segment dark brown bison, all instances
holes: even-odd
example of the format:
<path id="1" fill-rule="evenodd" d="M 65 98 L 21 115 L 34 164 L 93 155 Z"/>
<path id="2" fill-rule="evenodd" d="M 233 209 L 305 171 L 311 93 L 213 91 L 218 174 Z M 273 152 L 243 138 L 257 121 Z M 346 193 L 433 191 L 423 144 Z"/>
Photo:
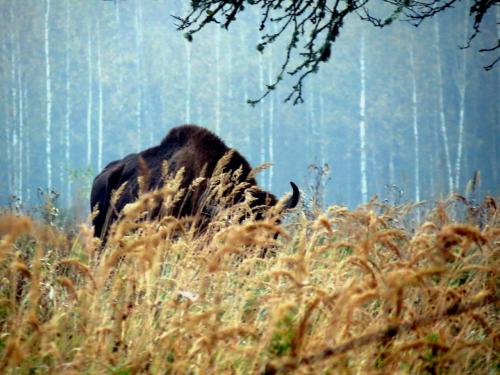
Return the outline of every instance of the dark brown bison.
<path id="1" fill-rule="evenodd" d="M 105 241 L 109 227 L 118 217 L 125 205 L 136 201 L 140 191 L 153 191 L 162 187 L 164 182 L 164 161 L 168 163 L 169 174 L 172 175 L 184 168 L 183 178 L 180 186 L 185 189 L 184 197 L 176 203 L 168 214 L 176 217 L 203 216 L 198 222 L 198 228 L 203 227 L 209 221 L 214 211 L 213 207 L 208 207 L 206 200 L 208 191 L 208 181 L 192 184 L 200 176 L 211 178 L 218 162 L 225 155 L 230 155 L 222 171 L 232 173 L 231 185 L 246 187 L 233 194 L 232 203 L 239 203 L 245 201 L 245 192 L 250 192 L 253 198 L 250 205 L 257 219 L 262 218 L 266 210 L 278 203 L 275 196 L 258 188 L 256 181 L 251 173 L 251 166 L 241 154 L 228 148 L 221 139 L 206 129 L 193 125 L 184 125 L 171 130 L 159 145 L 109 163 L 94 180 L 91 193 L 91 211 L 97 208 L 98 214 L 93 218 L 94 235 Z M 295 207 L 299 200 L 299 191 L 296 185 L 291 181 L 293 192 L 282 208 L 287 209 Z M 116 204 L 111 208 L 111 195 L 126 182 Z M 163 215 L 159 205 L 148 214 L 149 218 L 157 218 Z M 233 173 L 240 168 L 242 173 Z M 142 182 L 137 178 L 142 176 Z"/>

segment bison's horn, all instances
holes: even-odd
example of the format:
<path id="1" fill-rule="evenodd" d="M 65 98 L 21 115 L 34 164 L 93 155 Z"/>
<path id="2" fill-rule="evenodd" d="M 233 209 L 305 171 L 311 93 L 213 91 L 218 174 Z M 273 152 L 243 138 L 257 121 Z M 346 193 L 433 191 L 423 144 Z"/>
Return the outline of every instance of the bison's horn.
<path id="1" fill-rule="evenodd" d="M 285 210 L 286 209 L 290 209 L 293 208 L 298 204 L 300 197 L 300 192 L 298 188 L 294 182 L 290 182 L 290 183 L 292 187 L 292 196 L 288 199 L 284 205 Z"/>

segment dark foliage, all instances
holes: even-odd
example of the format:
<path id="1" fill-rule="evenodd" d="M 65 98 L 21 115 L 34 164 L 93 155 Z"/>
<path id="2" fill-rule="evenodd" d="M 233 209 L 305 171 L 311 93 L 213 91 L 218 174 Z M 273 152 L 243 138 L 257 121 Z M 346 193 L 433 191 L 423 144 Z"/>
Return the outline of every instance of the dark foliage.
<path id="1" fill-rule="evenodd" d="M 261 15 L 259 28 L 263 33 L 261 41 L 257 46 L 257 50 L 262 53 L 267 45 L 274 42 L 279 38 L 288 38 L 284 60 L 274 81 L 267 86 L 262 96 L 248 102 L 253 105 L 259 102 L 273 91 L 286 73 L 297 78 L 285 102 L 291 101 L 295 104 L 303 102 L 303 82 L 309 75 L 318 71 L 320 64 L 328 61 L 331 55 L 332 44 L 336 41 L 348 16 L 358 16 L 378 27 L 385 27 L 400 19 L 407 21 L 416 27 L 426 19 L 453 6 L 458 0 L 430 0 L 426 1 L 410 0 L 384 0 L 389 10 L 386 16 L 374 16 L 370 8 L 374 1 L 366 0 L 329 1 L 325 0 L 314 1 L 304 0 L 293 1 L 273 0 L 193 0 L 188 14 L 184 16 L 173 16 L 179 21 L 178 29 L 186 31 L 186 37 L 189 41 L 193 40 L 193 35 L 210 23 L 216 23 L 226 29 L 237 19 L 237 15 L 252 6 L 258 7 Z M 481 30 L 481 25 L 487 12 L 497 4 L 499 0 L 473 0 L 470 9 L 470 16 L 474 18 L 473 27 L 466 48 Z M 481 49 L 480 52 L 492 52 L 498 50 L 500 43 L 490 48 Z M 485 67 L 486 71 L 492 69 L 498 61 L 497 57 L 492 63 Z M 298 63 L 292 62 L 294 55 L 298 56 Z"/>

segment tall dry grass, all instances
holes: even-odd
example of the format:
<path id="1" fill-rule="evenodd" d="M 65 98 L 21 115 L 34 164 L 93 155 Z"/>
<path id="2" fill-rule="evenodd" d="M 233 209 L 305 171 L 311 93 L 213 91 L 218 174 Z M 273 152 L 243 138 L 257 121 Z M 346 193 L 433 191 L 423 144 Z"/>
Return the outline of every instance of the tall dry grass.
<path id="1" fill-rule="evenodd" d="M 156 201 L 163 203 L 165 210 L 182 198 L 178 175 L 157 192 L 144 192 L 138 202 L 127 206 L 122 219 L 113 225 L 106 247 L 102 250 L 87 225 L 81 225 L 75 236 L 27 217 L 5 213 L 0 216 L 0 373 L 11 374 L 25 373 L 194 374 L 304 373 L 319 374 L 356 373 L 420 373 L 424 374 L 493 373 L 499 372 L 499 285 L 500 215 L 493 198 L 464 222 L 452 221 L 446 203 L 439 204 L 417 228 L 408 225 L 411 207 L 390 207 L 374 202 L 353 211 L 334 206 L 310 220 L 299 211 L 285 225 L 277 226 L 273 216 L 259 222 L 250 220 L 240 223 L 240 218 L 249 214 L 247 204 L 232 205 L 226 189 L 229 176 L 219 178 L 207 199 L 227 200 L 201 235 L 190 220 L 178 220 L 167 215 L 156 221 L 143 220 Z"/>

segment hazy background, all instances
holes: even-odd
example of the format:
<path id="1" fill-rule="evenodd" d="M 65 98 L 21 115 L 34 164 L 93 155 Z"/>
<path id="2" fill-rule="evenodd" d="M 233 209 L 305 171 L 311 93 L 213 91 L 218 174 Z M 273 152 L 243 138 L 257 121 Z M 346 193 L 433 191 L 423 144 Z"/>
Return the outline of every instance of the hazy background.
<path id="1" fill-rule="evenodd" d="M 499 167 L 500 151 L 499 93 L 500 86 L 499 67 L 487 73 L 483 68 L 497 56 L 477 51 L 493 45 L 499 36 L 494 15 L 488 14 L 482 32 L 469 49 L 461 50 L 468 26 L 466 1 L 415 28 L 399 21 L 386 29 L 377 29 L 352 17 L 341 32 L 329 62 L 307 81 L 304 93 L 305 103 L 297 106 L 283 103 L 294 81 L 286 80 L 260 104 L 252 108 L 246 101 L 258 97 L 277 72 L 284 58 L 284 39 L 259 54 L 258 14 L 250 8 L 227 32 L 211 24 L 190 42 L 177 30 L 172 16 L 186 13 L 188 1 L 146 0 L 101 1 L 51 0 L 47 10 L 46 1 L 0 0 L 0 198 L 0 205 L 28 206 L 38 204 L 49 188 L 57 193 L 60 207 L 76 207 L 81 214 L 88 212 L 88 196 L 93 176 L 110 161 L 159 143 L 171 127 L 192 122 L 215 131 L 228 145 L 238 149 L 253 166 L 270 161 L 274 166 L 260 175 L 259 183 L 279 196 L 290 189 L 288 183 L 292 179 L 308 194 L 317 174 L 309 166 L 329 166 L 328 176 L 322 180 L 325 205 L 341 204 L 353 207 L 375 196 L 397 202 L 434 199 L 447 196 L 451 190 L 464 193 L 467 182 L 478 169 L 481 173 L 478 195 L 500 193 Z"/>

